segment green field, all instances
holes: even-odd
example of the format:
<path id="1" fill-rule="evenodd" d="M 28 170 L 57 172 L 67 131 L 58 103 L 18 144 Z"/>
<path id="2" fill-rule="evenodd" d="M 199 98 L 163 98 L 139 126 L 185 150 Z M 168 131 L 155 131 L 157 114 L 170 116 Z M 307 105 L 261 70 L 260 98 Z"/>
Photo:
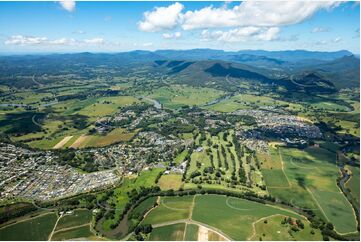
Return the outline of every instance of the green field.
<path id="1" fill-rule="evenodd" d="M 168 189 L 178 190 L 182 185 L 182 175 L 178 174 L 169 174 L 167 175 L 161 175 L 163 176 L 159 179 L 158 184 L 162 191 L 163 190 L 170 190 Z"/>
<path id="2" fill-rule="evenodd" d="M 305 228 L 300 230 L 296 232 L 291 229 L 291 224 L 281 224 L 285 217 L 286 216 L 276 215 L 271 217 L 265 218 L 255 223 L 255 230 L 250 240 L 277 241 L 289 241 L 296 240 L 313 241 L 322 240 L 322 236 L 319 230 L 313 230 L 308 223 L 304 220 L 301 221 L 305 224 Z M 311 231 L 315 232 L 312 235 Z"/>
<path id="3" fill-rule="evenodd" d="M 351 166 L 347 166 L 347 168 L 351 170 L 352 174 L 352 175 L 350 179 L 345 185 L 347 188 L 351 190 L 352 197 L 353 196 L 358 202 L 359 204 L 360 198 L 360 168 L 358 167 Z"/>
<path id="4" fill-rule="evenodd" d="M 88 236 L 89 237 L 94 236 L 94 235 L 90 230 L 90 226 L 88 225 L 83 225 L 85 226 L 78 227 L 60 231 L 53 234 L 52 239 L 54 241 L 66 240 L 75 239 L 79 239 L 86 240 Z"/>
<path id="5" fill-rule="evenodd" d="M 285 107 L 292 110 L 297 110 L 301 108 L 301 105 L 283 101 L 270 97 L 264 95 L 242 94 L 238 94 L 228 99 L 208 107 L 206 108 L 208 109 L 221 112 L 232 112 L 241 109 L 251 109 L 260 107 L 264 106 Z"/>
<path id="6" fill-rule="evenodd" d="M 279 214 L 284 216 L 288 216 L 301 219 L 301 216 L 288 210 L 282 210 L 276 207 L 269 206 L 247 200 L 217 195 L 204 195 L 200 196 L 196 196 L 192 219 L 209 225 L 220 230 L 234 240 L 247 240 L 252 234 L 252 223 L 261 218 L 276 214 Z"/>
<path id="7" fill-rule="evenodd" d="M 186 219 L 189 217 L 193 198 L 193 196 L 184 196 L 180 197 L 162 197 L 159 205 L 148 214 L 145 218 L 142 223 L 145 224 L 156 224 L 173 221 L 175 220 Z"/>
<path id="8" fill-rule="evenodd" d="M 92 212 L 88 210 L 83 209 L 81 210 L 74 210 L 73 214 L 66 215 L 62 217 L 59 221 L 57 225 L 56 230 L 60 230 L 66 228 L 77 226 L 85 224 L 90 223 L 92 218 Z"/>
<path id="9" fill-rule="evenodd" d="M 343 233 L 354 232 L 356 229 L 356 222 L 352 207 L 343 194 L 336 185 L 336 180 L 339 175 L 339 170 L 335 163 L 335 153 L 319 148 L 306 148 L 304 151 L 292 148 L 279 148 L 280 156 L 278 159 L 282 160 L 284 164 L 284 173 L 290 182 L 290 187 L 267 187 L 270 194 L 281 199 L 289 202 L 298 207 L 311 209 L 317 214 L 326 220 L 332 222 L 338 232 Z M 279 172 L 272 173 L 273 170 L 270 169 L 264 173 L 267 182 L 274 177 L 279 176 Z"/>
<path id="10" fill-rule="evenodd" d="M 50 213 L 42 215 L 36 217 L 19 222 L 2 228 L 0 228 L 0 240 L 6 241 L 7 240 L 15 240 L 19 241 L 24 240 L 22 241 L 31 240 L 48 240 L 48 237 L 53 229 L 57 219 L 57 215 L 54 213 Z"/>
<path id="11" fill-rule="evenodd" d="M 164 226 L 156 228 L 154 228 L 150 235 L 149 240 L 154 241 L 183 241 L 184 237 L 185 223 L 179 223 L 181 224 L 176 224 Z"/>
<path id="12" fill-rule="evenodd" d="M 272 206 L 237 198 L 218 195 L 196 195 L 193 201 L 195 201 L 191 219 L 196 222 L 200 222 L 208 225 L 224 233 L 228 237 L 234 240 L 258 239 L 255 234 L 262 233 L 263 230 L 269 230 L 267 234 L 268 238 L 275 238 L 293 240 L 296 238 L 300 240 L 320 240 L 320 230 L 314 230 L 314 234 L 309 233 L 311 230 L 309 222 L 303 217 L 292 211 Z M 192 206 L 193 196 L 186 196 L 184 197 L 162 197 L 160 205 L 151 211 L 145 218 L 142 223 L 145 224 L 151 224 L 156 227 L 158 225 L 162 226 L 156 230 L 167 227 L 167 223 L 189 218 Z M 289 229 L 283 229 L 286 233 L 278 234 L 276 230 L 281 229 L 281 224 L 274 223 L 270 222 L 271 227 L 264 228 L 257 223 L 263 219 L 268 219 L 269 216 L 273 217 L 278 214 L 282 219 L 290 217 L 295 220 L 299 219 L 304 223 L 305 227 L 297 232 L 294 231 L 286 237 Z M 185 231 L 185 240 L 197 240 L 198 225 L 187 224 Z M 218 235 L 209 231 L 208 237 L 220 239 Z M 253 228 L 253 222 L 256 226 L 256 232 Z M 150 237 L 154 239 L 162 237 Z M 257 226 L 260 226 L 257 231 Z M 157 236 L 160 236 L 157 231 Z"/>
<path id="13" fill-rule="evenodd" d="M 186 224 L 186 226 L 184 238 L 185 241 L 197 241 L 198 239 L 198 227 L 199 229 L 198 225 L 192 224 Z"/>
<path id="14" fill-rule="evenodd" d="M 118 111 L 119 111 L 119 107 L 120 107 L 132 104 L 138 102 L 138 99 L 135 98 L 130 96 L 118 96 L 116 97 L 105 97 L 97 99 L 96 101 L 97 102 L 90 105 L 86 106 L 79 111 L 78 114 L 93 117 L 101 117 L 112 114 Z"/>
<path id="15" fill-rule="evenodd" d="M 156 90 L 149 91 L 146 95 L 153 99 L 155 99 L 167 108 L 179 108 L 186 105 L 191 106 L 203 105 L 211 101 L 220 97 L 224 92 L 214 89 L 208 88 L 198 88 L 189 86 L 177 85 L 173 85 L 166 87 L 162 87 Z"/>
<path id="16" fill-rule="evenodd" d="M 131 140 L 135 134 L 135 132 L 127 132 L 125 129 L 121 128 L 115 128 L 115 129 L 111 131 L 105 135 L 91 135 L 87 136 L 83 143 L 78 147 L 80 148 L 95 147 L 102 147 L 107 146 L 112 144 Z"/>

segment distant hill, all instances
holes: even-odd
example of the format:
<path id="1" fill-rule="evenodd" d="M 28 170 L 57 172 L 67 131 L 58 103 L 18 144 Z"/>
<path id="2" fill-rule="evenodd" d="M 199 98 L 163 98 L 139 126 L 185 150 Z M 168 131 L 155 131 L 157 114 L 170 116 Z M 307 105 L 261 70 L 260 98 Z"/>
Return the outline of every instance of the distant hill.
<path id="1" fill-rule="evenodd" d="M 360 60 L 352 55 L 350 56 L 346 56 L 324 63 L 307 67 L 306 69 L 310 71 L 314 71 L 320 74 L 329 80 L 334 84 L 336 88 L 359 87 L 360 83 Z"/>
<path id="2" fill-rule="evenodd" d="M 0 56 L 0 83 L 11 83 L 13 74 L 31 75 L 39 73 L 47 74 L 72 73 L 77 73 L 85 80 L 96 76 L 96 72 L 91 72 L 88 68 L 100 67 L 105 68 L 114 68 L 118 71 L 128 72 L 132 70 L 130 66 L 136 67 L 140 65 L 151 68 L 165 74 L 183 76 L 191 83 L 197 83 L 201 84 L 207 82 L 210 77 L 224 77 L 228 76 L 235 78 L 267 82 L 282 80 L 278 82 L 293 86 L 286 81 L 291 75 L 302 76 L 308 73 L 316 73 L 323 81 L 317 83 L 330 82 L 337 89 L 348 87 L 358 87 L 360 82 L 360 66 L 359 59 L 350 52 L 345 50 L 333 52 L 325 52 L 298 50 L 290 51 L 272 51 L 256 50 L 228 51 L 208 49 L 195 49 L 191 50 L 173 50 L 143 51 L 139 50 L 127 52 L 113 53 L 91 53 L 87 52 L 81 53 L 67 54 Z M 332 87 L 328 83 L 325 88 Z"/>

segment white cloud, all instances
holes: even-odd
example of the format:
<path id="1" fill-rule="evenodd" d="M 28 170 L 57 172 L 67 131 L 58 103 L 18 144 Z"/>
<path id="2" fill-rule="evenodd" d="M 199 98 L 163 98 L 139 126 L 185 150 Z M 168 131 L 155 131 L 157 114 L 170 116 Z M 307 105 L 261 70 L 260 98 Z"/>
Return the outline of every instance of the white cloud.
<path id="1" fill-rule="evenodd" d="M 147 43 L 143 43 L 142 46 L 145 47 L 149 47 L 153 46 L 153 43 L 149 42 Z"/>
<path id="2" fill-rule="evenodd" d="M 178 39 L 182 36 L 181 32 L 177 32 L 173 33 L 166 33 L 162 34 L 163 38 L 166 39 Z"/>
<path id="3" fill-rule="evenodd" d="M 59 3 L 63 9 L 68 10 L 66 11 L 73 12 L 75 9 L 75 1 L 71 0 L 63 0 L 59 1 Z"/>
<path id="4" fill-rule="evenodd" d="M 4 41 L 5 45 L 14 45 L 25 46 L 44 45 L 48 45 L 46 46 L 53 45 L 79 45 L 77 46 L 84 45 L 97 45 L 104 44 L 105 40 L 102 38 L 97 38 L 81 40 L 77 40 L 72 38 L 67 38 L 51 39 L 51 40 L 46 37 L 38 37 L 28 36 L 18 35 L 14 35 Z"/>
<path id="5" fill-rule="evenodd" d="M 148 11 L 144 13 L 144 20 L 137 23 L 140 30 L 148 32 L 152 32 L 170 29 L 176 27 L 180 20 L 180 14 L 184 7 L 183 5 L 177 2 L 167 7 L 157 7 L 152 11 Z"/>
<path id="6" fill-rule="evenodd" d="M 86 39 L 85 38 L 84 43 L 89 44 L 93 44 L 97 45 L 104 44 L 105 42 L 103 38 L 95 38 L 91 39 Z"/>
<path id="7" fill-rule="evenodd" d="M 328 42 L 325 40 L 321 40 L 323 41 L 318 41 L 314 44 L 319 45 L 326 45 Z"/>
<path id="8" fill-rule="evenodd" d="M 328 32 L 331 30 L 328 28 L 320 27 L 316 27 L 312 29 L 311 32 L 312 33 L 319 33 L 324 32 Z"/>
<path id="9" fill-rule="evenodd" d="M 45 37 L 27 37 L 20 35 L 14 35 L 12 36 L 4 42 L 7 45 L 39 45 L 49 40 Z"/>
<path id="10" fill-rule="evenodd" d="M 262 40 L 267 41 L 274 40 L 278 38 L 278 34 L 281 30 L 277 27 L 257 27 L 251 26 L 253 27 L 243 27 L 232 29 L 227 31 L 223 31 L 219 30 L 210 32 L 209 30 L 203 30 L 201 34 L 202 39 L 207 41 L 214 40 L 225 42 L 239 42 L 251 40 Z"/>
<path id="11" fill-rule="evenodd" d="M 337 37 L 332 41 L 335 43 L 339 43 L 342 39 L 343 38 Z"/>
<path id="12" fill-rule="evenodd" d="M 278 2 L 260 1 L 262 2 L 252 1 L 245 1 L 231 9 L 223 8 L 225 7 L 217 8 L 210 6 L 198 10 L 192 11 L 188 11 L 181 16 L 182 20 L 182 28 L 187 30 L 203 28 L 236 27 L 250 26 L 267 27 L 272 27 L 288 25 L 299 23 L 309 18 L 319 10 L 324 9 L 328 10 L 340 4 L 338 2 L 314 1 L 298 1 Z"/>

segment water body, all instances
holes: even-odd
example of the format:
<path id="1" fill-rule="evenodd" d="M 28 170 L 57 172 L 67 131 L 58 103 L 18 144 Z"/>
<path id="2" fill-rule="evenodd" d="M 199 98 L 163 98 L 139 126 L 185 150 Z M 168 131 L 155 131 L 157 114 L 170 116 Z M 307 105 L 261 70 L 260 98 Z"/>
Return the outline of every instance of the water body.
<path id="1" fill-rule="evenodd" d="M 233 96 L 232 94 L 228 94 L 230 95 L 226 95 L 219 98 L 206 103 L 207 104 L 202 105 L 205 106 L 210 106 L 221 102 L 227 100 Z"/>

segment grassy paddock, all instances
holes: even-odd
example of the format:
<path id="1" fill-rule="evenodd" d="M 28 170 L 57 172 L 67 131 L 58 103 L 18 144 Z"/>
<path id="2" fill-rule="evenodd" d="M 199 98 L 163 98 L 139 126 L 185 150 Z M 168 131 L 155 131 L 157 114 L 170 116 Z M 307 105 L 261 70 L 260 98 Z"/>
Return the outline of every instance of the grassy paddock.
<path id="1" fill-rule="evenodd" d="M 48 236 L 49 236 L 54 226 L 58 216 L 54 213 L 50 213 L 48 214 L 42 215 L 29 219 L 7 226 L 0 229 L 0 240 L 15 240 L 19 241 L 38 240 L 48 240 Z"/>
<path id="2" fill-rule="evenodd" d="M 182 241 L 184 237 L 185 223 L 179 223 L 181 224 L 176 224 L 164 226 L 156 228 L 151 232 L 149 240 L 154 241 Z"/>

